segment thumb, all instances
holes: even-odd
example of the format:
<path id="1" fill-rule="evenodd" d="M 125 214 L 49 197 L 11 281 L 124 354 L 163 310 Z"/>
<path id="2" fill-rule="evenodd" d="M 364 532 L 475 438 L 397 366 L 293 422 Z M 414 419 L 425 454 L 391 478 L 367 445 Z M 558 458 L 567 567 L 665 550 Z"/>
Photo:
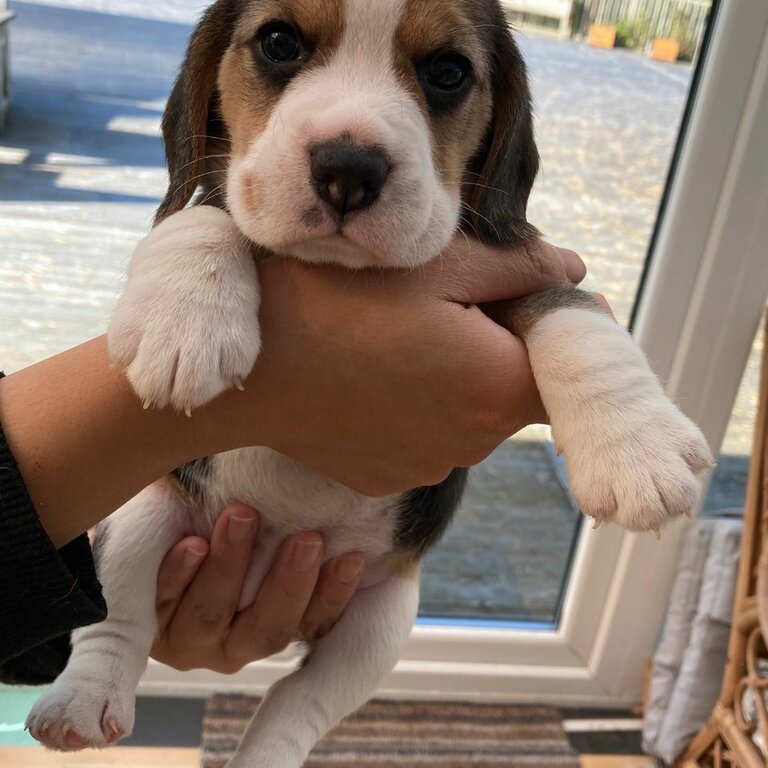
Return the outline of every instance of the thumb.
<path id="1" fill-rule="evenodd" d="M 438 283 L 444 287 L 445 298 L 457 302 L 477 304 L 521 297 L 560 285 L 580 283 L 586 275 L 586 267 L 578 255 L 570 250 L 556 247 L 536 237 L 513 246 L 491 246 L 463 236 L 455 238 L 437 265 Z"/>

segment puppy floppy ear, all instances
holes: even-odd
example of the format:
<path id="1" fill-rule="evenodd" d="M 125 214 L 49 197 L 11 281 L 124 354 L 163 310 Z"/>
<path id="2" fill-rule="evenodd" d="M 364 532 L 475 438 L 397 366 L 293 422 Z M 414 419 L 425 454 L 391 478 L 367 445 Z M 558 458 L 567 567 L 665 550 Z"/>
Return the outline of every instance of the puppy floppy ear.
<path id="1" fill-rule="evenodd" d="M 494 52 L 492 77 L 494 85 L 492 118 L 481 148 L 470 165 L 466 197 L 469 206 L 465 216 L 469 229 L 474 232 L 484 241 L 499 244 L 511 244 L 532 236 L 537 230 L 525 220 L 528 198 L 538 170 L 539 158 L 534 136 L 531 98 L 525 64 L 509 30 L 506 20 L 499 10 L 500 19 L 493 27 L 496 39 L 492 47 Z"/>
<path id="2" fill-rule="evenodd" d="M 168 190 L 156 214 L 155 224 L 186 206 L 197 188 L 209 140 L 225 136 L 225 131 L 217 112 L 217 82 L 220 63 L 230 43 L 235 19 L 235 0 L 219 0 L 208 9 L 192 35 L 184 61 L 168 101 L 162 121 L 162 132 L 170 178 Z"/>

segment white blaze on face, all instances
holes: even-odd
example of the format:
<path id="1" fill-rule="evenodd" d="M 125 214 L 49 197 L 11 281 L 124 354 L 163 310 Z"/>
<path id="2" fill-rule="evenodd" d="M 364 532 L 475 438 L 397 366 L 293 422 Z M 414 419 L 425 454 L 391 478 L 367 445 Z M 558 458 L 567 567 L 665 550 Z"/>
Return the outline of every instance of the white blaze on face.
<path id="1" fill-rule="evenodd" d="M 330 54 L 327 64 L 311 66 L 297 75 L 284 92 L 264 131 L 252 141 L 245 156 L 233 157 L 229 172 L 228 205 L 240 229 L 254 241 L 274 250 L 310 261 L 336 262 L 350 267 L 379 266 L 415 266 L 434 258 L 446 245 L 458 225 L 459 194 L 447 191 L 433 162 L 430 129 L 412 93 L 406 88 L 395 70 L 395 37 L 405 9 L 405 0 L 345 0 L 345 28 L 339 47 Z M 360 147 L 374 147 L 388 154 L 392 169 L 378 199 L 371 207 L 348 214 L 342 219 L 318 197 L 312 182 L 310 148 L 345 135 Z"/>

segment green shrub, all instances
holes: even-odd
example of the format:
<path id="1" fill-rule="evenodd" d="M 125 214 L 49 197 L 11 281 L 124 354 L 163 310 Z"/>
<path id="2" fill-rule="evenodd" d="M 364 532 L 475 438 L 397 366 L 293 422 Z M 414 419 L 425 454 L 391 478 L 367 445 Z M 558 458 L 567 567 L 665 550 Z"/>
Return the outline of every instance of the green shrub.
<path id="1" fill-rule="evenodd" d="M 642 48 L 648 43 L 651 34 L 650 23 L 647 19 L 641 18 L 630 20 L 616 22 L 617 43 L 623 47 L 635 49 Z"/>
<path id="2" fill-rule="evenodd" d="M 678 8 L 673 15 L 668 36 L 674 39 L 680 43 L 680 58 L 687 60 L 691 60 L 695 55 L 696 41 L 695 31 L 690 9 L 686 9 Z"/>

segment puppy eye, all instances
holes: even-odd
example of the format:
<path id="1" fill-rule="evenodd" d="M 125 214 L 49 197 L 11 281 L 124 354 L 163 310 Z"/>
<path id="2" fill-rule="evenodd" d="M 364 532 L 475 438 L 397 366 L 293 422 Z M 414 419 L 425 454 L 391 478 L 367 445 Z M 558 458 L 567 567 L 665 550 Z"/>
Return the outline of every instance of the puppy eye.
<path id="1" fill-rule="evenodd" d="M 262 50 L 265 56 L 272 61 L 278 63 L 294 62 L 302 59 L 303 47 L 299 34 L 293 26 L 285 22 L 274 22 L 264 27 L 259 34 Z"/>
<path id="2" fill-rule="evenodd" d="M 457 91 L 462 87 L 468 78 L 471 66 L 468 60 L 459 54 L 448 53 L 436 54 L 427 64 L 425 75 L 430 85 L 443 91 Z"/>
<path id="3" fill-rule="evenodd" d="M 472 83 L 472 66 L 469 60 L 460 54 L 447 51 L 438 51 L 416 64 L 417 75 L 431 111 L 436 114 L 449 112 L 458 107 L 468 94 Z"/>

